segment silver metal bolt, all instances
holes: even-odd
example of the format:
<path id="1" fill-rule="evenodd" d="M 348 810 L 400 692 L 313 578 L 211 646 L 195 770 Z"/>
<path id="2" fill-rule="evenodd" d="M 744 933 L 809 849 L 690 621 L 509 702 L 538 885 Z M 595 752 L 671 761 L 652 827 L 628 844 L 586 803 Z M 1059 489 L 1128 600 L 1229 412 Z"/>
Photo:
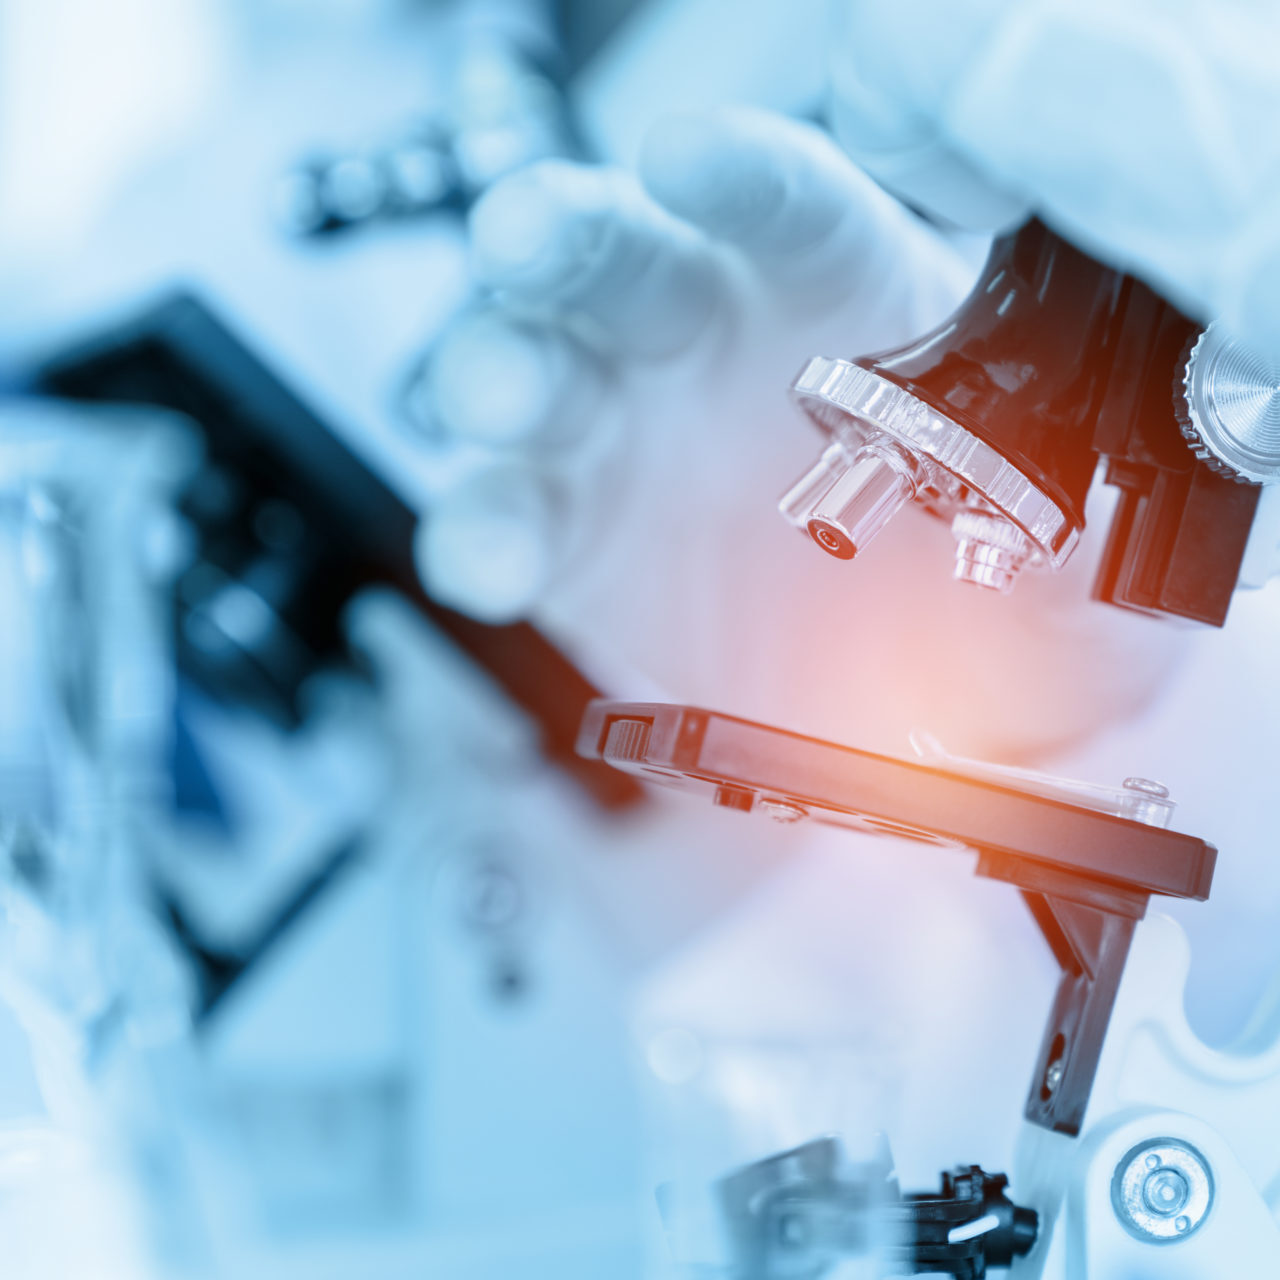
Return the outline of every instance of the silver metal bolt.
<path id="1" fill-rule="evenodd" d="M 1168 827 L 1175 806 L 1170 797 L 1169 788 L 1160 782 L 1139 777 L 1129 777 L 1124 780 L 1123 789 L 1131 795 L 1122 808 L 1123 816 L 1155 826 Z"/>
<path id="2" fill-rule="evenodd" d="M 1185 1206 L 1190 1194 L 1190 1189 L 1184 1176 L 1175 1169 L 1159 1167 L 1149 1174 L 1143 1185 L 1144 1202 L 1151 1211 L 1165 1216 L 1176 1215 Z"/>
<path id="3" fill-rule="evenodd" d="M 1174 1243 L 1194 1233 L 1208 1216 L 1214 1197 L 1214 1185 L 1211 1171 L 1203 1156 L 1189 1144 L 1173 1138 L 1156 1138 L 1131 1149 L 1118 1164 L 1112 1182 L 1113 1207 L 1121 1223 L 1132 1236 L 1147 1243 Z"/>
<path id="4" fill-rule="evenodd" d="M 1065 1069 L 1065 1065 L 1062 1059 L 1055 1059 L 1046 1069 L 1044 1081 L 1044 1088 L 1047 1093 L 1053 1094 L 1061 1084 Z"/>
<path id="5" fill-rule="evenodd" d="M 787 824 L 798 822 L 807 816 L 807 811 L 801 806 L 793 802 L 775 798 L 761 798 L 756 807 L 776 822 Z"/>

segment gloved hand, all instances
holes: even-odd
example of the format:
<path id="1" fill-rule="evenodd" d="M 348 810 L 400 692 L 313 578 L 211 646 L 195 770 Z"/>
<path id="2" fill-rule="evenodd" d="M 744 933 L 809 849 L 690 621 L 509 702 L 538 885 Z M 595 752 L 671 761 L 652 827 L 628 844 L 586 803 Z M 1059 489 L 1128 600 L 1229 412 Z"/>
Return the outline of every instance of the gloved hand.
<path id="1" fill-rule="evenodd" d="M 909 726 L 927 726 L 955 749 L 1008 757 L 1085 733 L 1140 702 L 1166 669 L 1175 642 L 1167 631 L 1087 604 L 1091 557 L 1085 549 L 1058 580 L 1024 582 L 1012 597 L 991 597 L 947 579 L 949 531 L 921 514 L 901 519 L 853 569 L 819 554 L 775 513 L 778 496 L 812 460 L 817 434 L 787 403 L 786 385 L 808 355 L 865 353 L 897 344 L 940 321 L 968 290 L 975 264 L 860 173 L 818 129 L 757 112 L 728 111 L 669 120 L 649 137 L 636 180 L 617 171 L 544 163 L 502 181 L 475 208 L 470 231 L 476 273 L 492 300 L 455 323 L 433 350 L 420 394 L 440 436 L 472 445 L 480 465 L 441 497 L 425 521 L 418 557 L 427 586 L 440 600 L 493 622 L 531 613 L 619 691 L 643 691 L 618 671 L 641 672 L 660 693 L 864 745 L 901 751 Z"/>
<path id="2" fill-rule="evenodd" d="M 1034 210 L 1070 240 L 1117 266 L 1136 273 L 1191 314 L 1205 320 L 1218 315 L 1237 336 L 1264 352 L 1280 355 L 1280 225 L 1275 216 L 1280 167 L 1280 137 L 1274 127 L 1280 100 L 1273 55 L 1280 38 L 1280 7 L 1238 0 L 1217 6 L 1165 0 L 962 0 L 841 0 L 833 47 L 833 125 L 852 157 L 893 191 L 959 225 L 990 230 L 1018 222 Z"/>
<path id="3" fill-rule="evenodd" d="M 476 615 L 499 620 L 525 612 L 557 575 L 555 560 L 587 525 L 596 560 L 603 531 L 627 528 L 629 510 L 652 526 L 657 491 L 644 491 L 634 469 L 623 479 L 608 459 L 584 455 L 656 454 L 665 494 L 675 497 L 670 465 L 685 449 L 720 458 L 713 470 L 735 476 L 751 429 L 741 418 L 763 392 L 782 415 L 787 378 L 817 341 L 865 347 L 906 338 L 943 315 L 964 291 L 965 267 L 940 239 L 854 170 L 819 131 L 777 118 L 742 111 L 710 119 L 676 119 L 654 133 L 642 161 L 641 184 L 624 172 L 556 162 L 535 165 L 494 188 L 473 212 L 470 237 L 475 274 L 495 300 L 456 323 L 436 346 L 425 387 L 435 426 L 454 439 L 489 447 L 494 466 L 458 490 L 435 512 L 422 547 L 423 569 L 434 592 Z M 607 433 L 624 415 L 631 430 L 655 397 L 664 400 L 664 417 L 698 401 L 698 439 L 649 423 L 637 450 Z M 531 470 L 535 468 L 564 481 L 582 470 L 571 497 L 580 503 L 596 488 L 609 506 L 609 515 L 584 522 L 579 510 L 551 512 Z M 496 520 L 503 511 L 510 538 L 476 538 L 457 516 L 464 507 Z M 788 462 L 769 476 L 769 506 L 794 469 Z M 670 500 L 661 502 L 667 520 L 681 518 Z M 719 488 L 716 476 L 704 475 L 697 483 Z"/>

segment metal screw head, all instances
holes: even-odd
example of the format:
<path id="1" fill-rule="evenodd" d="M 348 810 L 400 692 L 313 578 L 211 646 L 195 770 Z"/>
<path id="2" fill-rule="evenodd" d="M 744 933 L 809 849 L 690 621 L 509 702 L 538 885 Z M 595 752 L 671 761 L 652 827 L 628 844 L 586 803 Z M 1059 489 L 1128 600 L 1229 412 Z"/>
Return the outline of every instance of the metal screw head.
<path id="1" fill-rule="evenodd" d="M 1170 797 L 1169 788 L 1160 782 L 1139 777 L 1129 777 L 1124 780 L 1123 785 L 1125 789 L 1162 799 Z"/>
<path id="2" fill-rule="evenodd" d="M 1167 827 L 1175 807 L 1168 788 L 1160 782 L 1139 777 L 1127 777 L 1123 783 L 1123 789 L 1127 798 L 1122 805 L 1120 812 L 1130 819 L 1161 827 Z"/>
<path id="3" fill-rule="evenodd" d="M 760 811 L 779 823 L 788 824 L 798 822 L 807 816 L 807 811 L 801 806 L 793 802 L 776 798 L 766 797 L 759 800 L 757 807 Z"/>
<path id="4" fill-rule="evenodd" d="M 1186 1179 L 1178 1170 L 1161 1166 L 1150 1173 L 1143 1184 L 1143 1200 L 1150 1211 L 1165 1217 L 1178 1214 L 1190 1198 L 1190 1188 Z"/>
<path id="5" fill-rule="evenodd" d="M 1208 1216 L 1214 1197 L 1212 1173 L 1204 1157 L 1192 1146 L 1173 1138 L 1155 1138 L 1132 1148 L 1118 1163 L 1112 1182 L 1113 1207 L 1120 1222 L 1131 1235 L 1146 1243 L 1175 1243 L 1192 1235 Z"/>

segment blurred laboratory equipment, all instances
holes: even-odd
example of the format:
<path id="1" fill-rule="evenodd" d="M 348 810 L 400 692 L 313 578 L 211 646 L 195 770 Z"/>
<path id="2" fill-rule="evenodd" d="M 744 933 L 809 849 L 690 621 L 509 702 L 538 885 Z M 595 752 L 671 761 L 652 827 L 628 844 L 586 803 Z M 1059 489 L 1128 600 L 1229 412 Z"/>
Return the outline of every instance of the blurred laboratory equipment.
<path id="1" fill-rule="evenodd" d="M 466 862 L 466 891 L 442 903 L 458 927 L 437 926 L 455 952 L 472 954 L 474 1000 L 509 1007 L 516 996 L 547 996 L 528 888 L 538 861 L 525 839 L 488 811 L 495 784 L 511 806 L 548 785 L 535 730 L 407 601 L 365 593 L 341 623 L 356 662 L 302 674 L 291 690 L 300 716 L 286 725 L 259 686 L 220 680 L 181 658 L 182 580 L 211 543 L 189 499 L 198 479 L 230 465 L 214 434 L 167 410 L 25 402 L 7 413 L 3 445 L 4 579 L 10 601 L 4 765 L 4 994 L 28 1031 L 44 1100 L 64 1146 L 34 1147 L 22 1194 L 43 1207 L 28 1230 L 47 1230 L 49 1212 L 88 1212 L 98 1196 L 124 1193 L 119 1241 L 86 1237 L 84 1249 L 107 1248 L 106 1275 L 265 1274 L 323 1222 L 373 1243 L 422 1221 L 425 1185 L 423 1045 L 403 1011 L 421 1006 L 421 958 L 412 909 L 428 912 L 444 865 Z M 31 1276 L 80 1272 L 79 1254 L 22 1233 Z M 60 1183 L 65 1157 L 84 1175 Z"/>
<path id="2" fill-rule="evenodd" d="M 170 504 L 198 465 L 198 446 L 176 415 L 134 408 L 97 415 L 62 406 L 8 403 L 0 473 L 6 617 L 4 797 L 0 830 L 5 924 L 1 976 L 6 999 L 27 1030 L 43 1097 L 64 1141 L 32 1149 L 35 1186 L 81 1163 L 76 1144 L 97 1147 L 109 1165 L 125 1171 L 172 1160 L 161 1108 L 131 1114 L 191 1025 L 195 996 L 192 976 L 149 899 L 158 850 L 155 817 L 170 807 L 174 680 L 164 600 L 184 555 L 183 539 Z M 126 1195 L 118 1236 L 126 1257 L 138 1246 L 146 1205 Z M 53 1248 L 49 1275 L 63 1265 L 77 1271 L 92 1246 L 86 1242 Z M 40 1269 L 22 1230 L 17 1251 Z"/>
<path id="3" fill-rule="evenodd" d="M 52 1155 L 32 1171 L 46 1208 L 23 1234 L 33 1274 L 92 1274 L 61 1256 L 48 1224 L 78 1217 L 102 1268 L 133 1273 L 386 1274 L 431 1264 L 460 1274 L 539 1259 L 562 1275 L 638 1270 L 625 1045 L 612 954 L 576 901 L 579 858 L 613 834 L 542 760 L 537 724 L 512 699 L 525 698 L 571 734 L 577 718 L 561 677 L 592 686 L 528 627 L 482 627 L 426 601 L 412 565 L 418 487 L 377 451 L 381 396 L 407 342 L 361 319 L 386 277 L 377 242 L 307 259 L 261 224 L 265 171 L 318 131 L 314 104 L 360 98 L 368 137 L 410 115 L 386 70 L 412 61 L 396 20 L 372 53 L 351 16 L 336 20 L 346 81 L 315 71 L 320 32 L 341 6 L 308 17 L 276 4 L 250 16 L 268 42 L 291 29 L 306 37 L 259 80 L 237 83 L 223 137 L 200 141 L 172 187 L 161 174 L 93 224 L 98 243 L 63 247 L 48 288 L 23 292 L 7 323 L 6 373 L 42 368 L 45 389 L 86 402 L 176 402 L 206 461 L 175 484 L 173 579 L 157 600 L 174 694 L 158 776 L 171 798 L 148 811 L 146 867 L 126 841 L 120 857 L 138 873 L 128 895 L 181 978 L 185 1007 L 164 1088 L 88 1085 L 84 1113 L 55 1122 L 88 1171 L 72 1182 Z M 432 226 L 389 256 L 416 337 L 433 296 L 449 299 L 446 234 Z M 121 1190 L 140 1221 L 129 1264 L 120 1261 L 87 1182 L 108 1206 Z M 397 582 L 416 608 L 370 600 L 364 586 Z M 5 669 L 17 685 L 35 686 L 26 661 Z M 560 751 L 567 770 L 586 779 L 571 751 Z M 56 932 L 56 945 L 76 955 L 76 938 Z M 16 862 L 36 867 L 24 835 Z M 498 1169 L 477 1149 L 508 1151 Z M 361 343 L 379 356 L 360 374 Z M 551 665 L 509 661 L 539 651 Z M 123 556 L 117 536 L 101 557 Z M 416 68 L 429 94 L 431 64 Z M 353 485 L 370 501 L 353 511 Z"/>
<path id="4" fill-rule="evenodd" d="M 601 771 L 582 771 L 571 750 L 577 722 L 593 692 L 583 676 L 530 625 L 490 627 L 442 609 L 421 591 L 413 565 L 414 514 L 340 439 L 195 298 L 179 296 L 46 359 L 33 378 L 44 392 L 83 401 L 153 403 L 188 414 L 197 425 L 209 459 L 180 505 L 197 545 L 175 593 L 183 670 L 211 697 L 243 704 L 287 724 L 298 723 L 300 687 L 321 669 L 354 665 L 341 626 L 342 614 L 359 590 L 381 583 L 398 589 L 539 724 L 548 754 L 564 763 L 603 804 L 625 804 L 637 797 L 635 789 L 617 789 Z"/>
<path id="5" fill-rule="evenodd" d="M 274 200 L 277 222 L 286 233 L 304 238 L 378 223 L 465 209 L 498 178 L 539 159 L 583 154 L 562 78 L 567 69 L 552 4 L 539 0 L 457 0 L 449 13 L 457 30 L 446 111 L 405 126 L 397 136 L 358 152 L 312 157 L 299 164 L 279 179 Z"/>

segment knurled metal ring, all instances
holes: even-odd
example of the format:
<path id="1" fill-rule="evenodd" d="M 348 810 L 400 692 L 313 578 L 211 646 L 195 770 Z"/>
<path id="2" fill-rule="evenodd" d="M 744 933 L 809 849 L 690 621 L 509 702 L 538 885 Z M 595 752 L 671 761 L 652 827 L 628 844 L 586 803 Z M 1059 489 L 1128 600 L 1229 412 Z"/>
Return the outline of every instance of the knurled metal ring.
<path id="1" fill-rule="evenodd" d="M 843 359 L 815 357 L 806 364 L 790 388 L 794 399 L 820 427 L 855 452 L 870 432 L 883 432 L 927 466 L 944 486 L 972 490 L 1025 532 L 1041 556 L 1055 569 L 1066 563 L 1079 538 L 1079 529 L 1053 499 L 992 446 L 888 379 Z"/>
<path id="2" fill-rule="evenodd" d="M 1198 336 L 1187 355 L 1176 397 L 1176 415 L 1181 431 L 1197 458 L 1218 473 L 1242 483 L 1270 483 L 1280 480 L 1280 367 L 1227 334 L 1218 322 L 1213 322 Z"/>

